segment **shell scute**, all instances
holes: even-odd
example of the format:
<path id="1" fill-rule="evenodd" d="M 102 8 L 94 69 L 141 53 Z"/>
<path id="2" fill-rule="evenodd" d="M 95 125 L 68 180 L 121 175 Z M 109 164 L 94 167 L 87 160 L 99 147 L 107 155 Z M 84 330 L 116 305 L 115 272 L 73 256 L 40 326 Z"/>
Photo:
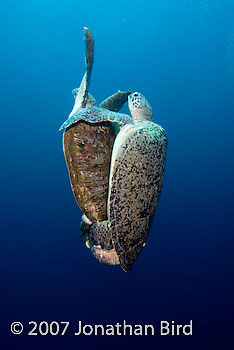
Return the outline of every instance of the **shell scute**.
<path id="1" fill-rule="evenodd" d="M 91 222 L 102 221 L 107 219 L 107 207 L 108 185 L 109 172 L 111 159 L 111 153 L 116 134 L 110 123 L 106 122 L 99 126 L 99 124 L 90 124 L 82 122 L 79 122 L 66 130 L 63 135 L 63 148 L 69 174 L 71 186 L 77 203 L 82 211 Z"/>

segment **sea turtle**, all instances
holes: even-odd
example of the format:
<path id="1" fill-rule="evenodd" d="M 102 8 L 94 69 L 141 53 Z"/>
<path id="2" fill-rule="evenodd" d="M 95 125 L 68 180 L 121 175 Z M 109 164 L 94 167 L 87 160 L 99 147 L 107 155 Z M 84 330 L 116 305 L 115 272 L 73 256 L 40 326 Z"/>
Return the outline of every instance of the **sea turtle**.
<path id="1" fill-rule="evenodd" d="M 76 200 L 80 208 L 85 215 L 88 223 L 99 221 L 107 220 L 107 207 L 108 185 L 110 165 L 113 144 L 117 133 L 120 127 L 130 121 L 131 117 L 125 114 L 116 113 L 125 103 L 130 92 L 123 92 L 119 91 L 104 101 L 98 107 L 94 98 L 88 92 L 89 85 L 93 62 L 94 41 L 91 32 L 85 26 L 86 55 L 85 59 L 86 65 L 86 71 L 79 88 L 73 90 L 75 101 L 74 107 L 68 118 L 61 127 L 60 130 L 65 129 L 63 136 L 63 149 L 69 173 L 71 186 Z"/>
<path id="2" fill-rule="evenodd" d="M 107 210 L 107 214 L 108 220 L 103 222 L 97 222 L 90 226 L 83 216 L 83 225 L 86 229 L 86 234 L 88 238 L 90 247 L 95 257 L 101 262 L 107 264 L 120 264 L 124 271 L 129 271 L 132 267 L 134 262 L 144 245 L 151 226 L 156 207 L 159 200 L 163 178 L 167 147 L 167 136 L 164 129 L 160 126 L 152 122 L 152 110 L 148 102 L 142 94 L 135 92 L 128 97 L 129 108 L 133 119 L 133 123 L 129 123 L 122 128 L 115 139 L 112 154 L 109 181 L 109 188 Z"/>

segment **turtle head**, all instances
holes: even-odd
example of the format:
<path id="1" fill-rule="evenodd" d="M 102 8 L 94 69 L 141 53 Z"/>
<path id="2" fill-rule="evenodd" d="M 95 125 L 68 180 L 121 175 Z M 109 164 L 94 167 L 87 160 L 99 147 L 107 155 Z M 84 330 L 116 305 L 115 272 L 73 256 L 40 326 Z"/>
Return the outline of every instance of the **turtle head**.
<path id="1" fill-rule="evenodd" d="M 152 120 L 152 109 L 145 97 L 140 93 L 138 92 L 134 92 L 128 96 L 128 103 L 129 109 L 133 119 L 134 123 L 141 122 L 145 120 L 153 121 Z"/>

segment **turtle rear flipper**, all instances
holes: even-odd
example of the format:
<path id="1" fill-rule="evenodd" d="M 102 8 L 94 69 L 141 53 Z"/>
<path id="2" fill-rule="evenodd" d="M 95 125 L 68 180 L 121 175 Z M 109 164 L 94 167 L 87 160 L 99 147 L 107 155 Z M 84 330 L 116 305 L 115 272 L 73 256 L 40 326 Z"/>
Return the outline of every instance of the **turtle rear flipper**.
<path id="1" fill-rule="evenodd" d="M 89 232 L 89 243 L 92 253 L 96 258 L 98 260 L 102 263 L 108 265 L 118 265 L 119 263 L 119 258 L 113 246 L 112 237 L 108 221 L 104 221 L 100 222 L 97 222 L 92 225 Z"/>
<path id="2" fill-rule="evenodd" d="M 103 108 L 107 109 L 111 111 L 118 112 L 123 106 L 126 101 L 127 103 L 128 97 L 131 93 L 130 91 L 124 91 L 126 92 L 119 91 L 118 92 L 112 95 L 106 99 L 102 102 L 101 101 L 100 107 Z"/>

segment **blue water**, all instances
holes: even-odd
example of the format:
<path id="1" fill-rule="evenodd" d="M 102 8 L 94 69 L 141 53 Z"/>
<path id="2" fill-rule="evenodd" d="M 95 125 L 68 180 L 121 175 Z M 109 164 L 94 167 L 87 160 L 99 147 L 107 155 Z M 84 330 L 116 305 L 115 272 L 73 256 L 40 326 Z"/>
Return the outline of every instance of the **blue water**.
<path id="1" fill-rule="evenodd" d="M 11 1 L 1 2 L 0 22 L 1 118 L 1 284 L 0 288 L 1 318 L 1 349 L 120 349 L 231 349 L 233 306 L 233 270 L 234 156 L 234 1 L 206 0 L 111 1 L 45 0 Z M 160 202 L 146 246 L 137 260 L 132 271 L 126 274 L 118 267 L 110 267 L 99 264 L 79 239 L 80 212 L 73 197 L 62 150 L 62 133 L 57 130 L 66 119 L 73 106 L 72 89 L 78 87 L 85 70 L 83 32 L 83 26 L 90 27 L 95 39 L 95 58 L 90 91 L 99 102 L 118 90 L 141 91 L 153 107 L 154 120 L 165 128 L 168 134 L 169 144 L 164 182 Z M 154 324 L 157 332 L 156 336 L 73 336 L 75 325 L 80 319 L 85 324 L 114 324 L 125 320 L 130 324 Z M 55 321 L 70 321 L 70 328 L 65 336 L 28 336 L 29 321 Z M 173 320 L 178 324 L 186 324 L 193 319 L 193 336 L 160 336 L 158 331 L 161 320 Z M 10 324 L 14 321 L 23 322 L 25 329 L 21 335 L 11 335 Z"/>

